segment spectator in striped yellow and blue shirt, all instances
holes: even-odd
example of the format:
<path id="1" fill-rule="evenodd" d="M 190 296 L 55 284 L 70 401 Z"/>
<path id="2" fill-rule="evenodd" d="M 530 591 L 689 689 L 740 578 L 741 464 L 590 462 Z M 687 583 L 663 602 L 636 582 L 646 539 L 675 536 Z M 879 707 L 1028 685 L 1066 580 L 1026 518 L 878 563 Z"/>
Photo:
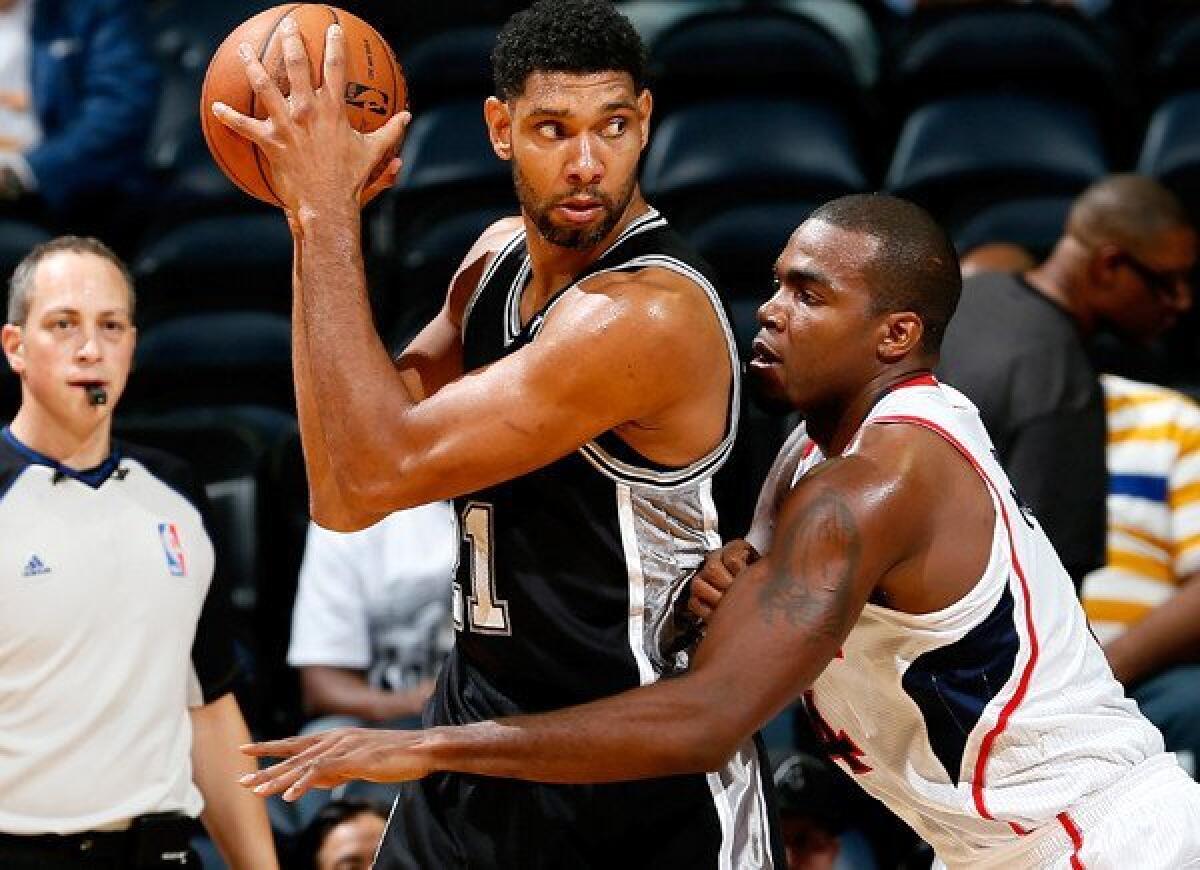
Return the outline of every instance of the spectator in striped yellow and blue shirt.
<path id="1" fill-rule="evenodd" d="M 1103 374 L 1107 422 L 1107 463 L 1109 471 L 1107 565 L 1085 577 L 1082 600 L 1095 634 L 1104 647 L 1114 672 L 1151 721 L 1163 731 L 1168 749 L 1178 752 L 1184 765 L 1196 775 L 1200 744 L 1200 406 L 1177 391 Z"/>

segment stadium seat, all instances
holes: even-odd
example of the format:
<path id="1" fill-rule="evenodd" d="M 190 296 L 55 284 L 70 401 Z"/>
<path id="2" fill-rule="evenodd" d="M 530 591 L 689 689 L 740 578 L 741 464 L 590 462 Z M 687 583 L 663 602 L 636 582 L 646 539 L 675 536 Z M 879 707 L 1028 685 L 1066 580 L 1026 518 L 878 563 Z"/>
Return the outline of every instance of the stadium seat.
<path id="1" fill-rule="evenodd" d="M 1165 27 L 1161 36 L 1148 52 L 1147 85 L 1152 94 L 1163 95 L 1200 88 L 1200 16 L 1195 13 L 1194 7 L 1189 8 L 1180 3 L 1181 11 L 1187 9 L 1186 13 L 1173 16 Z"/>
<path id="2" fill-rule="evenodd" d="M 373 288 L 381 331 L 386 343 L 396 352 L 401 351 L 415 333 L 433 318 L 443 303 L 450 280 L 475 241 L 486 228 L 499 219 L 515 213 L 515 208 L 497 206 L 464 210 L 432 224 L 411 226 L 396 242 L 396 253 L 381 280 L 383 286 Z"/>
<path id="3" fill-rule="evenodd" d="M 659 35 L 684 19 L 711 11 L 734 9 L 739 5 L 739 0 L 656 0 L 629 0 L 629 2 L 617 2 L 617 7 L 620 12 L 630 19 L 645 44 L 651 45 Z"/>
<path id="4" fill-rule="evenodd" d="M 1073 197 L 1042 197 L 1001 202 L 983 209 L 968 220 L 957 232 L 954 241 L 960 253 L 988 243 L 1010 243 L 1019 245 L 1027 250 L 1038 260 L 1044 259 L 1062 235 Z"/>
<path id="5" fill-rule="evenodd" d="M 160 412 L 187 407 L 245 405 L 265 406 L 291 413 L 295 405 L 291 374 L 290 323 L 285 316 L 262 312 L 230 311 L 187 315 L 168 320 L 146 329 L 140 337 L 135 355 L 136 371 L 122 404 L 132 411 Z"/>
<path id="6" fill-rule="evenodd" d="M 0 219 L 0 277 L 3 281 L 5 299 L 11 275 L 16 266 L 34 246 L 50 239 L 52 235 L 41 226 L 24 221 L 11 219 Z M 20 398 L 20 381 L 9 369 L 6 358 L 0 352 L 0 426 L 11 419 L 17 408 Z"/>
<path id="7" fill-rule="evenodd" d="M 512 184 L 509 165 L 496 156 L 488 139 L 481 102 L 474 100 L 459 100 L 435 106 L 416 115 L 406 136 L 402 154 L 404 165 L 398 184 L 400 190 L 411 192 L 462 186 L 485 185 L 501 185 L 507 188 Z"/>
<path id="8" fill-rule="evenodd" d="M 913 199 L 930 209 L 956 233 L 965 221 L 985 207 L 1009 199 L 1075 194 L 1108 171 L 1108 162 L 1098 129 L 1086 108 L 1046 98 L 988 94 L 949 98 L 919 108 L 905 121 L 885 183 L 890 192 Z"/>
<path id="9" fill-rule="evenodd" d="M 5 288 L 16 265 L 38 244 L 50 240 L 51 234 L 47 229 L 37 224 L 22 220 L 0 218 L 0 276 L 3 280 Z"/>
<path id="10" fill-rule="evenodd" d="M 1200 216 L 1200 89 L 1179 94 L 1168 99 L 1156 109 L 1148 126 L 1137 167 L 1139 172 L 1156 177 L 1173 190 L 1182 198 L 1195 218 Z"/>
<path id="11" fill-rule="evenodd" d="M 1116 58 L 1090 22 L 1071 10 L 1042 5 L 964 6 L 930 16 L 897 50 L 889 81 L 891 95 L 905 108 L 956 94 L 1001 90 L 1063 98 L 1101 110 L 1111 105 L 1125 87 Z"/>
<path id="12" fill-rule="evenodd" d="M 180 313 L 234 308 L 267 310 L 282 313 L 290 311 L 293 243 L 286 221 L 278 210 L 260 213 L 203 217 L 172 227 L 143 243 L 131 266 L 139 291 L 139 322 L 149 324 Z"/>
<path id="13" fill-rule="evenodd" d="M 404 167 L 397 185 L 379 197 L 378 206 L 370 217 L 369 236 L 372 251 L 387 271 L 394 273 L 408 241 L 428 233 L 434 225 L 467 212 L 503 210 L 510 214 L 517 213 L 510 164 L 500 159 L 492 150 L 484 121 L 481 102 L 476 100 L 460 100 L 446 103 L 416 114 L 402 150 Z"/>
<path id="14" fill-rule="evenodd" d="M 436 105 L 454 100 L 474 100 L 478 109 L 486 97 L 492 94 L 493 88 L 490 56 L 496 40 L 497 29 L 493 27 L 464 27 L 442 32 L 426 39 L 410 48 L 403 57 L 403 68 L 409 91 L 409 104 L 418 115 Z"/>
<path id="15" fill-rule="evenodd" d="M 210 157 L 204 141 L 199 118 L 201 89 L 207 66 L 218 45 L 239 23 L 274 4 L 265 0 L 214 0 L 200 4 L 183 0 L 161 0 L 148 6 L 152 47 L 163 71 L 162 90 L 147 149 L 147 161 L 160 180 L 156 219 L 160 226 L 201 214 L 262 208 L 228 181 Z"/>
<path id="16" fill-rule="evenodd" d="M 859 97 L 859 83 L 846 48 L 830 33 L 812 19 L 780 9 L 758 8 L 712 12 L 688 17 L 661 33 L 648 50 L 648 70 L 658 103 L 670 110 L 694 101 L 734 97 L 805 97 L 835 103 L 848 115 L 856 110 Z"/>
<path id="17" fill-rule="evenodd" d="M 727 206 L 748 200 L 818 200 L 867 188 L 867 175 L 858 161 L 856 143 L 845 118 L 825 104 L 793 100 L 748 98 L 693 104 L 664 117 L 643 159 L 642 185 L 650 200 L 662 205 L 673 220 L 692 225 Z"/>
<path id="18" fill-rule="evenodd" d="M 847 0 L 761 0 L 756 4 L 781 8 L 813 20 L 838 39 L 845 48 L 860 84 L 864 88 L 874 87 L 879 75 L 880 51 L 879 40 L 869 15 L 861 4 Z"/>
<path id="19" fill-rule="evenodd" d="M 720 291 L 730 308 L 742 355 L 749 353 L 750 342 L 758 330 L 757 310 L 772 292 L 772 278 L 775 261 L 796 227 L 807 218 L 818 203 L 807 201 L 745 203 L 717 213 L 688 230 L 689 241 L 713 268 L 718 278 Z"/>

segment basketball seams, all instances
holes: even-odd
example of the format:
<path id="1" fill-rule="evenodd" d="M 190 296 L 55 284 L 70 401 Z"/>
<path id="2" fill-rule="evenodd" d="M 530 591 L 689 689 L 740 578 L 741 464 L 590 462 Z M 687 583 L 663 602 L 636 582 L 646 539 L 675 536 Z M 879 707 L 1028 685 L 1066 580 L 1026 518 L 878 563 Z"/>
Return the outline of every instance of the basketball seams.
<path id="1" fill-rule="evenodd" d="M 268 32 L 262 43 L 258 58 L 259 62 L 263 63 L 279 28 L 283 21 L 304 4 L 295 2 L 287 8 L 274 23 Z M 263 155 L 260 148 L 256 145 L 252 145 L 255 163 L 262 181 L 266 188 L 274 199 L 274 204 L 279 205 L 281 201 L 263 164 Z M 250 117 L 257 117 L 257 93 L 251 89 Z"/>
<path id="2" fill-rule="evenodd" d="M 203 106 L 201 111 L 202 123 L 202 131 L 204 132 L 210 154 L 224 174 L 240 189 L 249 195 L 257 197 L 238 176 L 226 161 L 220 148 L 215 146 L 215 133 L 210 130 L 209 123 L 221 123 L 215 119 L 209 120 L 212 113 L 211 106 L 211 101 L 207 99 L 203 102 L 210 105 Z M 246 143 L 248 147 L 255 147 L 250 143 Z"/>
<path id="3" fill-rule="evenodd" d="M 236 56 L 237 42 L 252 45 L 260 63 L 281 90 L 287 90 L 286 63 L 282 58 L 282 23 L 289 18 L 296 24 L 309 51 L 310 67 L 315 63 L 314 86 L 323 86 L 323 42 L 319 36 L 336 23 L 351 37 L 346 55 L 347 81 L 360 82 L 368 89 L 362 98 L 347 99 L 347 93 L 338 95 L 352 127 L 362 134 L 375 128 L 378 113 L 386 120 L 397 111 L 398 106 L 407 104 L 407 92 L 400 63 L 382 36 L 365 21 L 330 4 L 293 2 L 281 5 L 244 21 L 220 46 L 209 65 L 204 84 L 203 131 L 215 164 L 243 192 L 269 204 L 280 205 L 279 191 L 274 186 L 269 159 L 260 147 L 227 129 L 207 108 L 214 100 L 221 100 L 246 116 L 258 119 L 265 103 L 245 80 L 245 71 Z M 384 82 L 383 60 L 376 56 L 385 52 L 391 77 L 390 83 Z M 392 111 L 380 113 L 380 102 Z"/>

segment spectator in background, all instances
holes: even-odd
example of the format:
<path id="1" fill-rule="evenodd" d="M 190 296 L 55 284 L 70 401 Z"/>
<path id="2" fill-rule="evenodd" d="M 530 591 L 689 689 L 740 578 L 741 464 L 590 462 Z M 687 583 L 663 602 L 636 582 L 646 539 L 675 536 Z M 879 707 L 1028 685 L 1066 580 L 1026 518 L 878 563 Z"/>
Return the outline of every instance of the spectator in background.
<path id="1" fill-rule="evenodd" d="M 1147 716 L 1163 733 L 1167 745 L 1195 777 L 1200 745 L 1200 574 L 1200 408 L 1186 396 L 1171 390 L 1106 374 L 1101 378 L 1107 406 L 1109 491 L 1108 500 L 1108 560 L 1105 567 L 1085 577 L 1082 601 L 1096 636 L 1103 645 L 1114 673 Z"/>
<path id="2" fill-rule="evenodd" d="M 57 224 L 91 218 L 86 210 L 103 200 L 108 215 L 119 204 L 148 189 L 144 153 L 157 101 L 159 73 L 144 35 L 144 3 L 125 0 L 0 0 L 0 213 Z"/>
<path id="3" fill-rule="evenodd" d="M 938 375 L 964 392 L 977 406 L 1017 493 L 1038 517 L 1076 584 L 1105 563 L 1106 491 L 1104 406 L 1099 380 L 1088 355 L 1087 340 L 1100 328 L 1109 327 L 1127 339 L 1145 343 L 1163 332 L 1191 305 L 1190 274 L 1196 260 L 1196 236 L 1177 198 L 1152 179 L 1120 174 L 1091 185 L 1073 204 L 1064 233 L 1046 262 L 1021 274 L 984 273 L 965 280 L 961 301 L 946 334 Z"/>
<path id="4" fill-rule="evenodd" d="M 438 502 L 394 513 L 365 530 L 341 534 L 310 524 L 294 610 L 288 663 L 300 671 L 304 709 L 313 719 L 302 731 L 306 734 L 347 725 L 375 725 L 404 728 L 419 727 L 421 711 L 432 691 L 436 674 L 453 641 L 450 613 L 451 588 L 458 549 L 456 518 L 449 502 Z M 395 787 L 356 782 L 350 788 L 352 793 L 390 802 Z M 301 828 L 326 799 L 315 794 L 296 810 Z"/>
<path id="5" fill-rule="evenodd" d="M 253 768 L 238 750 L 250 737 L 232 688 L 239 673 L 227 627 L 227 592 L 214 578 L 214 553 L 204 523 L 206 500 L 186 467 L 166 455 L 111 440 L 112 413 L 128 378 L 135 343 L 133 287 L 126 269 L 110 250 L 93 239 L 63 237 L 35 248 L 18 266 L 11 280 L 7 318 L 0 335 L 9 364 L 21 381 L 21 405 L 11 424 L 0 431 L 0 866 L 7 870 L 143 869 L 183 866 L 195 817 L 199 816 L 234 870 L 269 870 L 277 865 L 268 818 L 259 801 L 246 800 L 235 779 Z"/>
<path id="6" fill-rule="evenodd" d="M 387 821 L 387 815 L 381 807 L 366 800 L 340 799 L 331 802 L 323 808 L 306 828 L 297 842 L 297 869 L 302 870 L 369 870 Z"/>

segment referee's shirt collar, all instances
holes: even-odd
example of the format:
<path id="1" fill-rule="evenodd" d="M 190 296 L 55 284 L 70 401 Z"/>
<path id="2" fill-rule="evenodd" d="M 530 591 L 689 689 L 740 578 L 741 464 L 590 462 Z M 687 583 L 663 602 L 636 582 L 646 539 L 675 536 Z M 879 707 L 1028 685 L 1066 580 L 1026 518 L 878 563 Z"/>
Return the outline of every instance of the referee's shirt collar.
<path id="1" fill-rule="evenodd" d="M 12 433 L 9 426 L 5 426 L 0 432 L 0 437 L 16 452 L 30 463 L 51 468 L 58 474 L 80 482 L 94 489 L 99 488 L 118 468 L 121 457 L 119 449 L 115 443 L 109 456 L 100 464 L 92 468 L 81 470 L 71 468 L 25 445 Z"/>

